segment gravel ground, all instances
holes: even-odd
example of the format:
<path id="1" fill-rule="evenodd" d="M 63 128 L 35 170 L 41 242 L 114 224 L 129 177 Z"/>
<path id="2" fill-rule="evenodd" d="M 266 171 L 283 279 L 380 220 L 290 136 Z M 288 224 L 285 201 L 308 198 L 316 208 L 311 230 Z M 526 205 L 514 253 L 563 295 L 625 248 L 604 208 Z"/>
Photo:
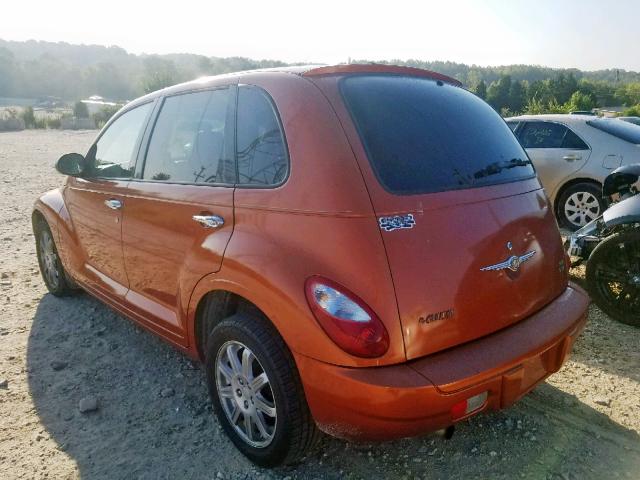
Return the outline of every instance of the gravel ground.
<path id="1" fill-rule="evenodd" d="M 96 132 L 29 131 L 0 134 L 0 381 L 0 478 L 143 478 L 228 479 L 263 478 L 548 478 L 553 479 L 640 478 L 640 330 L 616 323 L 592 306 L 588 325 L 566 367 L 513 407 L 503 412 L 480 416 L 459 425 L 452 440 L 446 441 L 437 434 L 381 444 L 353 444 L 326 437 L 320 450 L 298 466 L 271 470 L 258 469 L 246 461 L 226 438 L 210 410 L 203 370 L 170 347 L 87 295 L 61 299 L 48 295 L 38 273 L 30 221 L 31 204 L 39 194 L 63 182 L 51 167 L 60 154 L 72 151 L 85 152 Z M 571 273 L 579 281 L 583 273 L 576 269 Z"/>

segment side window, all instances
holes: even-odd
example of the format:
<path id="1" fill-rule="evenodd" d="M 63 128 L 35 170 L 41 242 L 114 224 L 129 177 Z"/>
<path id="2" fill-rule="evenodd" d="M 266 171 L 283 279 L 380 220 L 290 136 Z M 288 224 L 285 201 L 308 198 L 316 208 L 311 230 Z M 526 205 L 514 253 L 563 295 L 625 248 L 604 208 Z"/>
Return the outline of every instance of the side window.
<path id="1" fill-rule="evenodd" d="M 152 103 L 147 103 L 128 111 L 120 116 L 112 123 L 91 148 L 87 156 L 93 168 L 92 176 L 96 177 L 119 178 L 132 178 L 134 170 L 137 151 L 136 148 L 143 132 L 146 121 L 152 107 Z"/>
<path id="2" fill-rule="evenodd" d="M 511 130 L 513 132 L 515 132 L 519 124 L 519 122 L 506 122 L 508 126 Z"/>
<path id="3" fill-rule="evenodd" d="M 570 149 L 575 150 L 588 150 L 589 148 L 582 139 L 575 134 L 571 129 L 567 128 L 567 130 L 563 142 L 562 148 Z"/>
<path id="4" fill-rule="evenodd" d="M 560 124 L 548 122 L 527 122 L 524 126 L 520 134 L 520 140 L 524 148 L 562 148 L 564 138 L 567 128 Z"/>
<path id="5" fill-rule="evenodd" d="M 239 184 L 262 186 L 279 185 L 287 176 L 288 160 L 283 134 L 273 106 L 270 100 L 262 90 L 254 87 L 241 86 L 238 91 L 237 124 L 237 156 L 239 179 Z"/>
<path id="6" fill-rule="evenodd" d="M 232 152 L 225 140 L 229 110 L 231 106 L 231 89 L 221 89 L 176 95 L 165 99 L 153 130 L 146 156 L 143 174 L 145 180 L 194 183 L 235 183 L 235 171 Z"/>

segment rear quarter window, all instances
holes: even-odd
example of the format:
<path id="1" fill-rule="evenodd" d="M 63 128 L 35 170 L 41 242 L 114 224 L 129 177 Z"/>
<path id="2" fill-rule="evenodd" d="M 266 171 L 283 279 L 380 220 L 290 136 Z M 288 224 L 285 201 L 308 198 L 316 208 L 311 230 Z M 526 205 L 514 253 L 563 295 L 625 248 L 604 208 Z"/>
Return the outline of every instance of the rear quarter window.
<path id="1" fill-rule="evenodd" d="M 238 90 L 237 113 L 237 165 L 240 185 L 260 187 L 276 186 L 284 182 L 288 173 L 288 156 L 283 132 L 274 106 L 271 100 L 263 90 L 254 86 L 241 85 Z"/>
<path id="2" fill-rule="evenodd" d="M 341 93 L 358 131 L 376 176 L 385 189 L 394 194 L 415 194 L 478 187 L 520 180 L 534 176 L 535 172 L 526 154 L 505 122 L 488 104 L 464 89 L 429 79 L 388 75 L 360 75 L 345 77 L 340 84 Z"/>

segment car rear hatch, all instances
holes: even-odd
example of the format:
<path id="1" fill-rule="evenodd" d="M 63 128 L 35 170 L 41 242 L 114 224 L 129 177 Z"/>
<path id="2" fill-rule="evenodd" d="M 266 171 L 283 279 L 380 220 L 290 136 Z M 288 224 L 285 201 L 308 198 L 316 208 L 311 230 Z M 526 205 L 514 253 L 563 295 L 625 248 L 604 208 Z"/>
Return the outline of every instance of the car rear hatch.
<path id="1" fill-rule="evenodd" d="M 528 157 L 502 119 L 483 101 L 460 87 L 442 80 L 379 72 L 372 74 L 347 75 L 331 80 L 315 79 L 332 102 L 344 126 L 364 175 L 381 231 L 395 288 L 404 337 L 407 358 L 412 359 L 449 348 L 502 329 L 538 311 L 563 292 L 567 284 L 565 256 L 554 216 Z"/>

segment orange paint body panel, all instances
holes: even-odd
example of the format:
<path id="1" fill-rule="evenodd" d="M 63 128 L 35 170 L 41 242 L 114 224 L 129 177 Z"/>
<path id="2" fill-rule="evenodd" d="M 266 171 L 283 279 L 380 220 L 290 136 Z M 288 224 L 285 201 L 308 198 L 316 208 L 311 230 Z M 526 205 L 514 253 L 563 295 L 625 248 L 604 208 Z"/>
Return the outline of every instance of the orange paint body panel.
<path id="1" fill-rule="evenodd" d="M 572 285 L 559 298 L 539 312 L 511 329 L 411 362 L 395 366 L 359 369 L 340 367 L 322 363 L 304 356 L 296 356 L 310 407 L 320 428 L 333 435 L 352 440 L 383 440 L 410 436 L 447 427 L 459 419 L 452 418 L 451 407 L 457 403 L 483 392 L 488 392 L 487 403 L 478 411 L 490 411 L 508 407 L 561 367 L 567 357 L 576 338 L 585 326 L 588 297 L 580 288 Z"/>
<path id="2" fill-rule="evenodd" d="M 68 178 L 67 185 L 40 198 L 35 207 L 51 225 L 65 269 L 83 288 L 192 357 L 202 359 L 202 341 L 197 326 L 205 299 L 213 292 L 228 292 L 254 305 L 274 325 L 294 357 L 312 415 L 322 430 L 345 438 L 384 439 L 413 435 L 451 425 L 451 406 L 481 392 L 489 392 L 484 411 L 508 406 L 561 366 L 585 322 L 588 299 L 579 287 L 569 286 L 563 248 L 550 204 L 535 176 L 488 186 L 408 195 L 392 193 L 380 183 L 359 130 L 340 92 L 340 80 L 351 75 L 386 75 L 431 81 L 450 89 L 460 89 L 456 80 L 431 72 L 391 66 L 340 66 L 282 71 L 259 71 L 203 79 L 160 91 L 133 102 L 127 109 L 152 101 L 154 106 L 137 155 L 136 175 L 126 180 Z M 141 177 L 150 133 L 162 101 L 167 96 L 219 87 L 248 86 L 259 88 L 273 101 L 285 138 L 289 166 L 285 181 L 266 189 L 241 184 L 199 185 L 146 180 Z M 375 359 L 354 356 L 341 349 L 317 322 L 305 296 L 305 281 L 312 276 L 321 276 L 349 289 L 376 314 L 388 334 L 389 348 Z M 482 271 L 484 267 L 530 251 L 536 252 L 517 270 Z M 416 223 L 409 228 L 387 231 L 380 228 L 380 218 L 410 214 Z M 193 221 L 194 215 L 225 218 L 221 228 L 207 229 Z M 107 200 L 117 200 L 122 206 L 116 210 L 104 207 Z"/>

